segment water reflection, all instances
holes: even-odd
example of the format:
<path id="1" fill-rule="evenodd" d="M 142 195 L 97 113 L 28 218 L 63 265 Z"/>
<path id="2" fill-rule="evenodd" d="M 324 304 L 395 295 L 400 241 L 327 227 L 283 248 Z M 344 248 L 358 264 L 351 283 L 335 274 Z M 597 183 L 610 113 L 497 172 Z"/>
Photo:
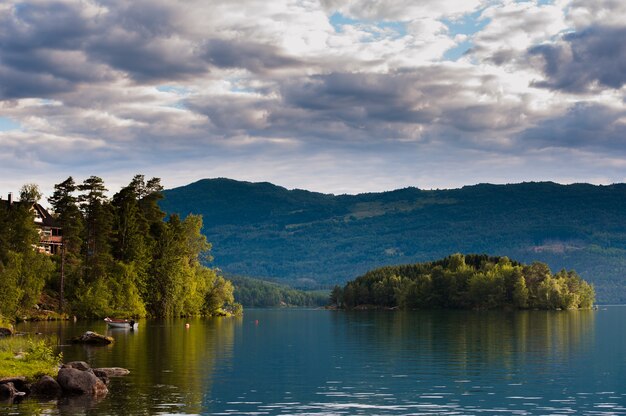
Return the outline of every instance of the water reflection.
<path id="1" fill-rule="evenodd" d="M 210 394 L 215 363 L 232 361 L 232 350 L 234 339 L 234 330 L 241 318 L 216 318 L 212 319 L 145 321 L 134 331 L 122 329 L 108 329 L 104 322 L 39 322 L 23 324 L 19 329 L 30 333 L 55 334 L 60 341 L 58 347 L 63 354 L 64 361 L 83 360 L 95 367 L 124 367 L 130 370 L 130 375 L 112 379 L 109 387 L 110 391 L 106 399 L 96 401 L 88 397 L 71 397 L 60 400 L 57 406 L 51 406 L 50 402 L 37 404 L 48 409 L 45 413 L 72 414 L 116 414 L 123 415 L 152 414 L 156 411 L 167 413 L 198 413 L 202 411 L 201 404 L 206 394 Z M 91 330 L 112 336 L 115 340 L 113 344 L 105 346 L 71 345 L 66 340 L 87 330 Z M 32 403 L 22 408 L 26 414 L 39 414 L 39 408 Z M 184 327 L 189 322 L 189 328 Z"/>
<path id="2" fill-rule="evenodd" d="M 346 312 L 307 310 L 248 310 L 244 318 L 232 319 L 147 321 L 141 323 L 137 331 L 109 331 L 116 341 L 112 347 L 89 348 L 71 345 L 60 345 L 67 360 L 84 359 L 99 367 L 120 366 L 132 370 L 129 376 L 112 380 L 108 397 L 97 403 L 62 403 L 53 408 L 46 403 L 26 403 L 10 408 L 26 414 L 109 414 L 132 415 L 155 414 L 303 414 L 318 415 L 355 414 L 405 415 L 502 413 L 526 415 L 539 414 L 626 414 L 626 357 L 626 308 L 613 308 L 606 312 L 583 311 L 559 312 L 532 311 L 522 312 L 422 311 L 394 312 L 372 311 Z M 89 329 L 104 333 L 107 326 L 99 322 L 30 325 L 30 329 L 54 333 L 63 340 Z"/>

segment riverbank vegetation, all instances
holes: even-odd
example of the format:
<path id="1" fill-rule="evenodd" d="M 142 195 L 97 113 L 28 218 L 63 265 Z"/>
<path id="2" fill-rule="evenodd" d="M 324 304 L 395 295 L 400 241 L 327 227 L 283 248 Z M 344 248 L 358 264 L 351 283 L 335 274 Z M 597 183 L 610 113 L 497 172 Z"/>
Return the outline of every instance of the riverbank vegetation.
<path id="1" fill-rule="evenodd" d="M 54 344 L 51 340 L 41 339 L 37 340 L 21 336 L 19 337 L 0 337 L 0 379 L 7 377 L 23 377 L 31 381 L 43 375 L 56 376 L 62 358 L 62 354 L 54 354 L 52 346 Z"/>
<path id="2" fill-rule="evenodd" d="M 583 280 L 573 271 L 562 270 L 554 275 L 546 264 L 537 262 L 527 265 L 512 261 L 505 257 L 490 257 L 486 255 L 469 255 L 455 254 L 439 261 L 398 266 L 390 266 L 372 270 L 341 287 L 337 286 L 332 290 L 331 303 L 346 308 L 372 306 L 376 307 L 413 309 L 422 308 L 494 309 L 501 308 L 534 309 L 587 309 L 593 306 L 595 295 L 593 287 Z"/>
<path id="3" fill-rule="evenodd" d="M 211 245 L 201 232 L 203 224 L 202 216 L 190 215 L 183 219 L 176 215 L 166 216 L 157 203 L 162 198 L 160 181 L 157 177 L 146 181 L 142 175 L 136 175 L 131 182 L 109 198 L 103 179 L 93 176 L 76 185 L 72 176 L 55 186 L 49 201 L 56 222 L 63 230 L 63 248 L 55 255 L 42 254 L 33 249 L 40 240 L 32 207 L 41 196 L 36 185 L 25 185 L 22 189 L 19 203 L 0 204 L 0 314 L 10 319 L 26 315 L 35 308 L 42 309 L 42 295 L 59 300 L 56 307 L 61 312 L 82 317 L 126 316 L 141 317 L 166 317 L 200 315 L 220 315 L 242 310 L 234 301 L 232 284 L 214 270 L 204 265 L 210 258 Z"/>

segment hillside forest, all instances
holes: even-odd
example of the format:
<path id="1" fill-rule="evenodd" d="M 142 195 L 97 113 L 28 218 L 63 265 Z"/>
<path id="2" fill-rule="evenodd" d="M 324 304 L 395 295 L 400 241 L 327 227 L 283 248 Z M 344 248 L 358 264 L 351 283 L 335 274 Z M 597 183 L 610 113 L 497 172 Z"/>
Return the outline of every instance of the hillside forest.
<path id="1" fill-rule="evenodd" d="M 43 254 L 33 249 L 40 239 L 35 222 L 33 206 L 42 196 L 35 184 L 25 184 L 20 193 L 20 200 L 10 204 L 3 200 L 0 204 L 0 315 L 10 319 L 31 314 L 38 310 L 51 309 L 55 312 L 82 317 L 120 316 L 125 317 L 165 317 L 238 313 L 241 307 L 233 301 L 233 284 L 207 265 L 210 260 L 211 245 L 202 233 L 203 221 L 200 215 L 188 215 L 184 220 L 175 214 L 167 216 L 157 205 L 163 194 L 159 178 L 145 180 L 144 175 L 136 175 L 129 184 L 110 197 L 102 179 L 93 175 L 78 184 L 70 177 L 54 186 L 54 193 L 48 200 L 56 222 L 63 230 L 64 249 L 54 255 Z"/>
<path id="2" fill-rule="evenodd" d="M 204 215 L 204 234 L 213 244 L 214 265 L 229 275 L 254 276 L 299 288 L 328 289 L 346 282 L 377 267 L 433 261 L 455 253 L 485 253 L 513 258 L 528 264 L 538 261 L 545 263 L 553 270 L 574 269 L 587 281 L 594 284 L 598 303 L 626 303 L 626 183 L 603 186 L 585 184 L 562 185 L 549 182 L 533 182 L 502 185 L 482 184 L 453 189 L 426 190 L 415 188 L 406 188 L 386 192 L 351 195 L 332 195 L 296 189 L 290 190 L 268 183 L 252 183 L 219 178 L 207 179 L 165 191 L 160 206 L 168 213 L 178 213 L 182 216 L 192 213 Z"/>

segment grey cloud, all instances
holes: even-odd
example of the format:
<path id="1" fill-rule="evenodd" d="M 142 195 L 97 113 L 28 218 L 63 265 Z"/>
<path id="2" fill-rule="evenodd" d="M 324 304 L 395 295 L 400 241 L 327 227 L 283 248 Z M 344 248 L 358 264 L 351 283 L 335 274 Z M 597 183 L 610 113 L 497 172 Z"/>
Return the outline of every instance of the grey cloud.
<path id="1" fill-rule="evenodd" d="M 301 108 L 326 114 L 330 118 L 339 118 L 352 121 L 378 121 L 419 123 L 432 121 L 435 116 L 432 111 L 423 91 L 419 88 L 423 82 L 422 75 L 412 74 L 375 74 L 333 73 L 332 74 L 315 76 L 305 80 L 297 80 L 283 84 L 281 90 L 286 103 Z"/>
<path id="2" fill-rule="evenodd" d="M 206 57 L 210 63 L 218 67 L 227 68 L 244 68 L 254 72 L 262 73 L 268 70 L 302 66 L 302 63 L 295 59 L 282 55 L 276 46 L 250 42 L 245 42 L 234 40 L 213 39 L 208 41 L 205 46 L 206 50 Z"/>
<path id="3" fill-rule="evenodd" d="M 12 13 L 0 14 L 0 98 L 7 99 L 37 96 L 44 97 L 57 93 L 74 90 L 76 82 L 91 81 L 104 75 L 90 66 L 88 71 L 80 71 L 76 65 L 65 65 L 48 52 L 54 49 L 63 53 L 73 50 L 80 50 L 85 35 L 88 31 L 86 24 L 82 18 L 78 9 L 65 3 L 49 2 L 35 6 L 25 3 L 17 5 Z"/>
<path id="4" fill-rule="evenodd" d="M 188 28 L 184 26 L 185 16 L 179 5 L 165 1 L 115 1 L 100 3 L 73 3 L 47 2 L 35 4 L 20 3 L 0 14 L 0 84 L 10 84 L 9 73 L 22 72 L 21 78 L 32 77 L 32 86 L 20 90 L 10 87 L 4 87 L 3 98 L 44 97 L 59 92 L 71 92 L 81 83 L 96 83 L 109 82 L 114 78 L 128 78 L 140 84 L 165 81 L 174 82 L 208 74 L 212 67 L 225 68 L 242 68 L 254 73 L 262 73 L 283 68 L 303 66 L 298 60 L 284 55 L 277 46 L 244 39 L 216 39 L 212 28 Z M 243 22 L 233 25 L 231 34 L 244 29 Z M 76 61 L 78 54 L 83 59 Z"/>
<path id="5" fill-rule="evenodd" d="M 89 32 L 89 24 L 80 14 L 80 5 L 51 1 L 39 3 L 35 5 L 24 2 L 16 5 L 12 13 L 0 14 L 0 44 L 3 51 L 18 53 L 24 53 L 41 48 L 50 48 L 67 50 L 80 48 L 84 40 L 84 36 Z"/>
<path id="6" fill-rule="evenodd" d="M 603 149 L 623 153 L 626 148 L 626 125 L 621 121 L 626 115 L 626 111 L 595 103 L 580 102 L 572 106 L 564 115 L 544 120 L 536 126 L 528 129 L 521 134 L 520 138 L 525 146 L 530 146 L 542 148 L 553 147 Z"/>
<path id="7" fill-rule="evenodd" d="M 92 59 L 105 62 L 114 68 L 123 71 L 136 81 L 141 82 L 169 80 L 169 81 L 182 80 L 189 76 L 208 72 L 208 65 L 201 60 L 199 51 L 195 50 L 192 45 L 182 43 L 181 47 L 171 43 L 169 39 L 158 39 L 143 38 L 134 33 L 121 33 L 99 39 L 92 44 L 88 52 Z"/>
<path id="8" fill-rule="evenodd" d="M 586 30 L 565 35 L 560 43 L 535 46 L 528 51 L 530 57 L 540 57 L 546 80 L 535 82 L 535 86 L 578 93 L 588 91 L 597 84 L 601 87 L 619 89 L 626 83 L 626 27 L 601 27 L 597 26 L 588 28 Z"/>
<path id="9" fill-rule="evenodd" d="M 503 131 L 520 125 L 526 111 L 523 104 L 515 100 L 509 102 L 498 95 L 499 84 L 490 77 L 478 75 L 471 70 L 453 69 L 442 66 L 433 66 L 414 71 L 389 74 L 365 74 L 339 73 L 313 77 L 304 82 L 300 81 L 283 83 L 281 90 L 286 104 L 307 110 L 323 120 L 340 120 L 354 126 L 363 126 L 374 134 L 378 134 L 377 127 L 381 122 L 396 131 L 385 132 L 393 138 L 402 138 L 413 129 L 407 127 L 444 125 L 470 135 L 482 131 Z M 473 97 L 491 97 L 486 102 L 478 104 Z M 472 87 L 466 83 L 470 80 L 474 80 Z"/>
<path id="10" fill-rule="evenodd" d="M 47 73 L 28 73 L 0 66 L 0 100 L 7 99 L 34 97 L 45 97 L 74 89 L 75 85 L 68 80 L 55 77 L 54 75 Z"/>
<path id="11" fill-rule="evenodd" d="M 243 134 L 255 137 L 276 137 L 293 138 L 302 143 L 333 142 L 336 147 L 357 142 L 364 145 L 398 140 L 452 142 L 471 147 L 482 147 L 479 137 L 486 135 L 506 134 L 507 130 L 518 129 L 527 113 L 522 103 L 516 100 L 508 101 L 497 96 L 498 84 L 491 77 L 479 76 L 471 71 L 436 66 L 415 71 L 404 71 L 388 74 L 336 73 L 306 77 L 294 77 L 282 80 L 268 96 L 249 94 L 237 96 L 197 96 L 186 100 L 186 106 L 193 111 L 207 115 L 213 126 L 211 133 L 223 137 Z M 476 103 L 475 96 L 492 97 L 488 101 L 480 104 Z M 473 80 L 470 87 L 466 80 Z"/>

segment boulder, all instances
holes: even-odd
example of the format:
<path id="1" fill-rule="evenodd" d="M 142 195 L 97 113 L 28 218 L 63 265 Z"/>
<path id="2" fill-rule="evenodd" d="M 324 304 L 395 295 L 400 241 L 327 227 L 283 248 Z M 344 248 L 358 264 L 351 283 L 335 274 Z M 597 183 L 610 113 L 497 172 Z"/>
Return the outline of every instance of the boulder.
<path id="1" fill-rule="evenodd" d="M 15 397 L 18 392 L 18 391 L 14 386 L 12 382 L 6 382 L 8 383 L 4 383 L 0 384 L 0 400 L 7 400 L 12 398 Z"/>
<path id="2" fill-rule="evenodd" d="M 26 392 L 21 391 L 11 382 L 8 382 L 0 384 L 0 400 L 10 400 L 21 396 L 25 396 Z"/>
<path id="3" fill-rule="evenodd" d="M 0 381 L 0 385 L 5 384 L 11 383 L 16 390 L 20 392 L 22 392 L 26 394 L 30 393 L 30 390 L 25 377 L 9 377 L 7 378 L 1 378 Z"/>
<path id="4" fill-rule="evenodd" d="M 128 369 L 116 367 L 112 367 L 110 368 L 102 368 L 94 369 L 94 373 L 96 370 L 100 371 L 105 374 L 109 377 L 116 377 L 128 375 L 130 372 Z"/>
<path id="5" fill-rule="evenodd" d="M 13 335 L 13 331 L 11 328 L 1 327 L 0 328 L 0 337 L 9 336 Z"/>
<path id="6" fill-rule="evenodd" d="M 45 397 L 59 397 L 62 393 L 62 389 L 58 382 L 53 378 L 47 375 L 42 377 L 35 383 L 31 387 L 31 393 L 38 396 Z"/>
<path id="7" fill-rule="evenodd" d="M 115 340 L 111 337 L 110 337 L 96 333 L 92 331 L 88 331 L 83 334 L 77 337 L 70 339 L 70 342 L 75 343 L 79 343 L 97 345 L 106 345 L 110 344 Z"/>
<path id="8" fill-rule="evenodd" d="M 87 363 L 83 361 L 74 361 L 63 364 L 61 368 L 74 368 L 83 371 L 90 369 L 90 365 Z"/>
<path id="9" fill-rule="evenodd" d="M 65 393 L 74 394 L 86 394 L 96 396 L 102 396 L 107 394 L 108 390 L 105 384 L 91 371 L 83 371 L 73 368 L 61 368 L 58 373 L 57 380 L 59 384 Z"/>
<path id="10" fill-rule="evenodd" d="M 109 383 L 109 378 L 106 372 L 102 371 L 99 369 L 93 369 L 89 371 L 92 371 L 94 375 L 95 375 L 106 385 L 110 384 Z"/>

